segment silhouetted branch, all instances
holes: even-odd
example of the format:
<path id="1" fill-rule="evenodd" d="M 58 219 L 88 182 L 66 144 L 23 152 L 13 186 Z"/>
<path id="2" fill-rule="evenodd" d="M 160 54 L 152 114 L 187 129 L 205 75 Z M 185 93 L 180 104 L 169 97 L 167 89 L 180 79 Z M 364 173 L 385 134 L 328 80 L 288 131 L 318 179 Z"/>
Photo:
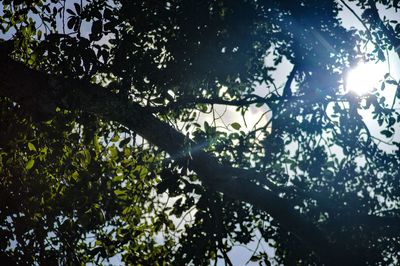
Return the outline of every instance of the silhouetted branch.
<path id="1" fill-rule="evenodd" d="M 233 106 L 247 106 L 252 104 L 256 104 L 260 103 L 269 104 L 276 99 L 272 98 L 264 98 L 257 95 L 252 94 L 244 96 L 242 99 L 234 100 L 228 100 L 220 98 L 182 98 L 174 102 L 170 103 L 165 106 L 158 106 L 148 107 L 149 110 L 154 113 L 164 113 L 169 111 L 178 109 L 183 108 L 190 108 L 198 104 L 217 104 Z"/>
<path id="2" fill-rule="evenodd" d="M 283 90 L 283 94 L 282 94 L 284 98 L 288 98 L 292 97 L 292 93 L 291 86 L 292 83 L 295 75 L 297 71 L 297 69 L 296 65 L 294 65 L 292 70 L 288 76 L 288 77 Z"/>
<path id="3" fill-rule="evenodd" d="M 370 30 L 366 24 L 364 20 L 362 20 L 359 16 L 344 0 L 340 0 L 341 3 L 352 13 L 363 26 L 365 29 L 371 42 L 377 45 L 374 41 Z"/>

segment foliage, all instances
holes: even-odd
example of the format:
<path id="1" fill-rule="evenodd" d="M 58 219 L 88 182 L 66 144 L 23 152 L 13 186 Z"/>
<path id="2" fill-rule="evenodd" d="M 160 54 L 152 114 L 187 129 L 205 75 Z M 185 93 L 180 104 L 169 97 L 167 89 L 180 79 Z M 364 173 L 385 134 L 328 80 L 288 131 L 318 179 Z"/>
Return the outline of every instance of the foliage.
<path id="1" fill-rule="evenodd" d="M 400 22 L 380 17 L 380 10 L 388 9 L 398 13 L 399 1 L 348 1 L 360 10 L 364 30 L 344 28 L 339 13 L 342 8 L 352 8 L 343 1 L 261 1 L 255 0 L 217 1 L 42 1 L 3 0 L 0 29 L 9 48 L 3 49 L 12 59 L 40 72 L 103 86 L 119 99 L 140 104 L 145 112 L 186 135 L 180 154 L 174 154 L 134 130 L 115 112 L 106 117 L 68 102 L 73 91 L 62 92 L 56 103 L 24 98 L 15 99 L 0 88 L 0 247 L 2 261 L 21 264 L 99 264 L 121 260 L 134 265 L 194 264 L 201 265 L 220 260 L 230 264 L 229 252 L 234 246 L 260 240 L 267 248 L 258 247 L 248 259 L 265 264 L 329 264 L 328 252 L 344 264 L 398 264 L 400 226 L 399 155 L 398 128 L 400 121 L 398 109 L 399 83 L 388 72 L 382 79 L 381 87 L 362 97 L 344 90 L 343 75 L 360 61 L 388 61 L 389 52 L 400 56 Z M 208 183 L 193 167 L 201 150 L 211 154 L 219 163 L 245 172 L 244 182 L 255 184 L 289 203 L 300 217 L 323 233 L 327 243 L 318 249 L 311 243 L 314 236 L 301 236 L 283 224 L 302 224 L 302 221 L 283 221 L 254 203 L 263 196 L 254 192 L 244 198 L 221 192 L 221 187 Z M 220 106 L 227 106 L 236 120 L 228 125 L 221 122 Z M 381 133 L 373 134 L 361 115 L 362 111 L 372 116 Z M 85 104 L 101 108 L 102 100 L 95 98 Z M 247 125 L 249 114 L 258 116 L 254 125 Z M 290 63 L 290 73 L 282 72 L 284 62 Z M 277 74 L 286 77 L 284 85 L 278 83 Z M 0 74 L 0 87 L 8 85 Z M 389 90 L 397 90 L 393 97 L 386 96 Z M 281 206 L 283 216 L 290 210 Z M 159 142 L 168 142 L 168 135 Z"/>

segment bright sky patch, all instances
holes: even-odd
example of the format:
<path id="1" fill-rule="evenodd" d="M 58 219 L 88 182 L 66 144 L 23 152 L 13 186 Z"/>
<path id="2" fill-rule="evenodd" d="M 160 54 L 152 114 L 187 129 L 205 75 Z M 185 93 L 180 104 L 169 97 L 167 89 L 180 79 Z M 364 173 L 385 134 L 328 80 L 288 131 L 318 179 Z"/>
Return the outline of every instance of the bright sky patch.
<path id="1" fill-rule="evenodd" d="M 375 88 L 379 87 L 380 80 L 382 80 L 386 70 L 385 66 L 381 63 L 368 62 L 366 63 L 362 63 L 358 65 L 354 68 L 349 71 L 346 78 L 346 90 L 351 91 L 359 95 L 363 95 L 371 92 Z"/>

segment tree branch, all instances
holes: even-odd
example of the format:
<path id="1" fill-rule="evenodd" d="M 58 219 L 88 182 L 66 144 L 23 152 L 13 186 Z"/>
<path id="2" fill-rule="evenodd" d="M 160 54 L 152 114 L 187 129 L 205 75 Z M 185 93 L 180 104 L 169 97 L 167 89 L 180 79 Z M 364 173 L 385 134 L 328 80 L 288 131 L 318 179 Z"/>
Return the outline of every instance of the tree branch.
<path id="1" fill-rule="evenodd" d="M 7 97 L 20 104 L 31 111 L 46 115 L 53 115 L 56 106 L 71 110 L 77 110 L 97 115 L 105 120 L 118 122 L 139 134 L 150 142 L 167 152 L 173 157 L 182 155 L 185 141 L 185 136 L 166 123 L 159 120 L 138 104 L 119 97 L 103 87 L 82 80 L 66 79 L 46 74 L 30 69 L 22 64 L 14 61 L 0 52 L 0 96 Z M 270 214 L 284 228 L 292 233 L 315 252 L 327 265 L 338 265 L 352 261 L 354 266 L 358 261 L 358 257 L 343 248 L 331 243 L 321 230 L 294 210 L 294 206 L 288 200 L 281 198 L 271 191 L 252 182 L 247 178 L 237 177 L 237 169 L 221 165 L 212 155 L 201 150 L 193 154 L 189 165 L 190 169 L 196 172 L 203 183 L 213 189 L 221 192 L 233 199 L 246 202 Z"/>
<path id="2" fill-rule="evenodd" d="M 235 106 L 247 106 L 253 104 L 261 103 L 270 104 L 274 99 L 268 99 L 257 95 L 251 94 L 252 95 L 247 95 L 241 99 L 235 100 L 227 100 L 220 98 L 186 98 L 180 99 L 165 106 L 148 107 L 151 112 L 156 113 L 160 113 L 158 112 L 164 113 L 168 111 L 173 110 L 177 108 L 183 108 L 192 107 L 197 104 L 217 104 Z"/>
<path id="3" fill-rule="evenodd" d="M 370 30 L 367 26 L 366 24 L 359 16 L 344 0 L 340 0 L 341 3 L 352 13 L 363 26 L 365 29 L 371 41 L 374 45 L 380 47 L 374 42 L 373 37 Z"/>
<path id="4" fill-rule="evenodd" d="M 292 97 L 292 93 L 291 86 L 292 82 L 297 71 L 297 69 L 296 65 L 294 65 L 292 70 L 289 75 L 288 74 L 287 80 L 284 87 L 283 92 L 282 94 L 284 98 L 288 98 Z"/>

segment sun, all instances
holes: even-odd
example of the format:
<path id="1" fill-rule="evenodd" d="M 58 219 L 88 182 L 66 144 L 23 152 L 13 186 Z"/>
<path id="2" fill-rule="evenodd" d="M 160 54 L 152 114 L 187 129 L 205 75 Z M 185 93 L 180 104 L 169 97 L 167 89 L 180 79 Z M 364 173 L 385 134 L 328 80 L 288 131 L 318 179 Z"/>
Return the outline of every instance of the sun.
<path id="1" fill-rule="evenodd" d="M 367 62 L 365 63 L 361 63 L 347 73 L 345 87 L 346 85 L 346 91 L 350 91 L 355 93 L 359 95 L 364 95 L 370 93 L 375 88 L 379 86 L 379 84 L 383 77 L 385 72 L 385 68 L 382 63 Z"/>

